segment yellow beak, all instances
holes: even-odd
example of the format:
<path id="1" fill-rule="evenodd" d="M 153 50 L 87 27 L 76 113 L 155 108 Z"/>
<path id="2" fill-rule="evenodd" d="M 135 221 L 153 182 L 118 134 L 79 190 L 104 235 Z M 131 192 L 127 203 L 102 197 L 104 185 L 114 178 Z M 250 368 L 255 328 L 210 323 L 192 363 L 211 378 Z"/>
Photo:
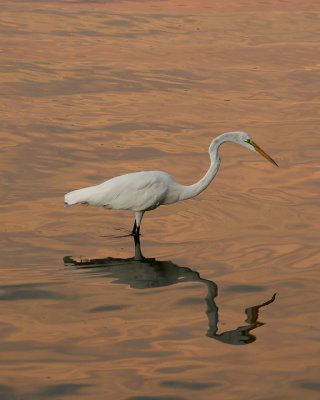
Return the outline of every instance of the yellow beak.
<path id="1" fill-rule="evenodd" d="M 255 149 L 255 150 L 259 153 L 265 158 L 275 165 L 278 166 L 278 164 L 266 153 L 253 141 L 250 142 L 250 143 Z"/>

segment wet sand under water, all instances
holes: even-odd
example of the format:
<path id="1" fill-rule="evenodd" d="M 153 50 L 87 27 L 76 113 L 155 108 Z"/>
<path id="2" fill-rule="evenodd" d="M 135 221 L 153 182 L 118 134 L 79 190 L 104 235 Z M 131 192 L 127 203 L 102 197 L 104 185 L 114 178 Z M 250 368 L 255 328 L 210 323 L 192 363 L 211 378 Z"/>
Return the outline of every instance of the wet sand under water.
<path id="1" fill-rule="evenodd" d="M 234 399 L 319 399 L 319 181 L 319 5 L 312 1 L 237 2 L 229 0 L 215 5 L 208 1 L 182 3 L 175 1 L 151 2 L 63 1 L 39 2 L 3 1 L 0 6 L 1 45 L 0 92 L 1 121 L 0 146 L 1 281 L 0 286 L 0 400 L 57 398 L 145 400 Z M 181 183 L 192 184 L 206 172 L 209 164 L 207 149 L 213 137 L 229 130 L 244 130 L 280 164 L 278 169 L 259 156 L 233 144 L 225 144 L 220 151 L 222 163 L 217 177 L 200 197 L 146 213 L 142 225 L 141 250 L 145 258 L 134 260 L 134 243 L 128 235 L 134 222 L 132 212 L 111 211 L 90 207 L 63 208 L 63 195 L 70 190 L 95 184 L 117 175 L 140 170 L 167 170 Z"/>

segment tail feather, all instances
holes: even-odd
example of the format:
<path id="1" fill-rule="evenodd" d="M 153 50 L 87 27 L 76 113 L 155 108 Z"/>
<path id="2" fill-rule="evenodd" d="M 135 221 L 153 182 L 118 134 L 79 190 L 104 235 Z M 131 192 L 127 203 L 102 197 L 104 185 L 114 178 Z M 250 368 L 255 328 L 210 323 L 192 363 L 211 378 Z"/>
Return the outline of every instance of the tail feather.
<path id="1" fill-rule="evenodd" d="M 84 189 L 80 189 L 72 191 L 68 193 L 64 196 L 64 201 L 65 207 L 69 207 L 76 204 L 83 203 L 87 203 L 88 201 L 88 189 L 90 188 L 82 188 Z"/>
<path id="2" fill-rule="evenodd" d="M 96 186 L 90 186 L 92 187 L 88 187 L 72 191 L 68 193 L 64 196 L 64 203 L 65 207 L 69 207 L 74 205 L 77 204 L 88 204 L 96 206 L 103 205 L 99 203 L 99 199 L 97 197 Z"/>

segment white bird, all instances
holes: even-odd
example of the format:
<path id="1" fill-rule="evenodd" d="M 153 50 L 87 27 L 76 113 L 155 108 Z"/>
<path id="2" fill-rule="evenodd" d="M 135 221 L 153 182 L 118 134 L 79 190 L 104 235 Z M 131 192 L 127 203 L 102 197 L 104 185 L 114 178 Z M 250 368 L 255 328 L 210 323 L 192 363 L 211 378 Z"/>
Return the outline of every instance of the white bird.
<path id="1" fill-rule="evenodd" d="M 64 200 L 66 207 L 78 204 L 89 204 L 93 206 L 101 206 L 107 209 L 131 210 L 135 212 L 135 220 L 133 229 L 131 234 L 136 237 L 139 237 L 141 222 L 143 216 L 145 212 L 155 209 L 161 205 L 165 205 L 192 198 L 196 196 L 206 189 L 217 173 L 221 161 L 218 151 L 220 145 L 226 142 L 234 142 L 242 146 L 259 153 L 272 163 L 278 166 L 276 162 L 259 147 L 251 138 L 247 133 L 239 131 L 223 133 L 214 139 L 209 146 L 209 154 L 211 162 L 209 169 L 206 173 L 199 181 L 194 184 L 187 186 L 179 184 L 170 174 L 162 171 L 146 171 L 131 173 L 115 177 L 100 184 L 72 191 L 65 195 Z"/>

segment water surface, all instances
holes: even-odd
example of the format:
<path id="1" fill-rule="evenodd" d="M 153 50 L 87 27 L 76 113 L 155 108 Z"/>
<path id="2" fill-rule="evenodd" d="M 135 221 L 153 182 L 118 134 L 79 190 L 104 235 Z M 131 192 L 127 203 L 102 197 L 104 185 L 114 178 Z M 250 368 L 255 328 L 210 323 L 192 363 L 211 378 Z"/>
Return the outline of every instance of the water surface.
<path id="1" fill-rule="evenodd" d="M 319 6 L 313 1 L 236 2 L 229 0 L 217 5 L 207 1 L 182 3 L 177 1 L 151 2 L 65 1 L 38 2 L 2 1 L 0 8 L 1 55 L 0 96 L 2 123 L 0 137 L 1 200 L 0 369 L 0 398 L 4 400 L 57 398 L 145 400 L 226 399 L 317 399 L 319 395 L 319 359 L 318 355 L 319 207 Z M 261 157 L 229 143 L 220 148 L 222 162 L 218 175 L 208 189 L 195 199 L 158 209 L 145 215 L 142 226 L 141 249 L 145 259 L 134 259 L 134 244 L 128 235 L 133 225 L 133 213 L 85 207 L 63 208 L 63 195 L 70 190 L 95 184 L 117 175 L 138 170 L 166 170 L 184 184 L 192 184 L 204 174 L 209 164 L 207 150 L 213 136 L 231 130 L 245 130 L 280 164 L 277 169 Z"/>

